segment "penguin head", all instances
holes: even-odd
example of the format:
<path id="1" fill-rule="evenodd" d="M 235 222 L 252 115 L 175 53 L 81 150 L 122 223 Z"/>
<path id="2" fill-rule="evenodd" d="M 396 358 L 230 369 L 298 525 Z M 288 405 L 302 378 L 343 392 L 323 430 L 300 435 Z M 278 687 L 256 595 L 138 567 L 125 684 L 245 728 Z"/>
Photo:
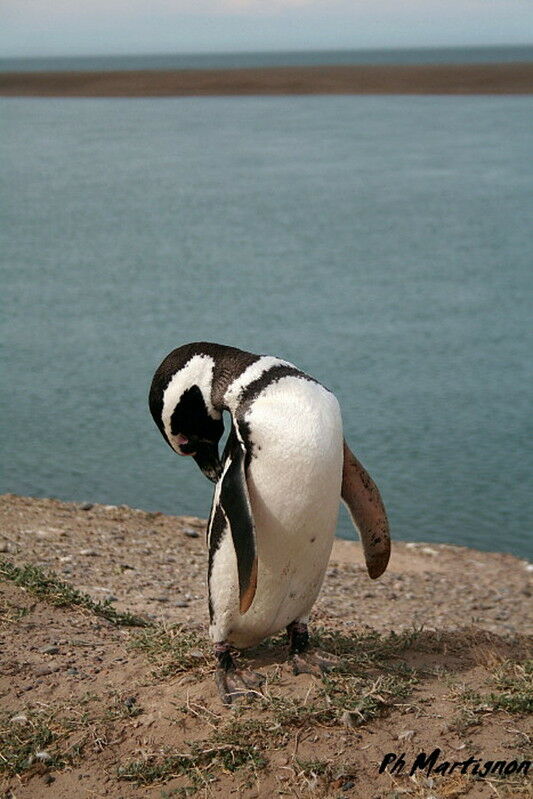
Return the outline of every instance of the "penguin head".
<path id="1" fill-rule="evenodd" d="M 218 443 L 224 431 L 224 426 L 220 413 L 215 417 L 208 412 L 208 408 L 201 389 L 198 384 L 193 384 L 184 390 L 170 415 L 170 433 L 168 440 L 173 449 L 180 455 L 192 457 L 206 476 L 215 483 L 222 470 L 218 449 Z"/>
<path id="2" fill-rule="evenodd" d="M 218 443 L 224 431 L 224 426 L 221 413 L 213 407 L 211 399 L 211 386 L 214 362 L 212 358 L 197 354 L 187 358 L 185 353 L 175 350 L 171 361 L 167 358 L 157 371 L 152 382 L 149 401 L 152 415 L 163 436 L 174 451 L 183 456 L 191 456 L 205 475 L 215 483 L 223 472 L 218 450 Z"/>

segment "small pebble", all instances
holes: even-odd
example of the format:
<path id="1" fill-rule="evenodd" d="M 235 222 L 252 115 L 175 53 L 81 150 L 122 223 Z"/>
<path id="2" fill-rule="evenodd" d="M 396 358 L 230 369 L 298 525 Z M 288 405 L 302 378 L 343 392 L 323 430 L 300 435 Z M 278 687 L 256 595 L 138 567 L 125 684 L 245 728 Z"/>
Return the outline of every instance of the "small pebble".
<path id="1" fill-rule="evenodd" d="M 50 666 L 46 665 L 40 665 L 42 666 L 38 666 L 35 670 L 36 675 L 41 676 L 45 676 L 50 674 L 54 671 L 53 670 Z"/>
<path id="2" fill-rule="evenodd" d="M 184 608 L 189 607 L 189 603 L 187 601 L 181 600 L 179 600 L 175 602 L 175 606 L 177 607 Z"/>
<path id="3" fill-rule="evenodd" d="M 27 723 L 28 719 L 26 715 L 24 714 L 18 714 L 10 719 L 11 724 L 12 723 Z"/>
<path id="4" fill-rule="evenodd" d="M 401 731 L 397 736 L 397 740 L 401 741 L 404 740 L 411 740 L 415 735 L 415 730 L 406 730 L 408 729 Z"/>
<path id="5" fill-rule="evenodd" d="M 43 781 L 46 785 L 50 785 L 51 784 L 55 781 L 55 777 L 49 773 L 46 773 L 43 777 Z"/>
<path id="6" fill-rule="evenodd" d="M 347 792 L 355 787 L 355 783 L 352 781 L 347 781 L 347 782 L 343 784 L 341 789 L 343 792 Z"/>
<path id="7" fill-rule="evenodd" d="M 59 648 L 55 645 L 48 645 L 43 647 L 38 650 L 42 653 L 51 655 L 59 653 Z"/>
<path id="8" fill-rule="evenodd" d="M 360 726 L 364 720 L 361 714 L 351 711 L 345 710 L 342 714 L 340 719 L 341 723 L 348 727 L 354 728 Z"/>
<path id="9" fill-rule="evenodd" d="M 204 654 L 199 650 L 190 650 L 189 652 L 189 656 L 194 659 L 202 659 L 204 658 Z"/>
<path id="10" fill-rule="evenodd" d="M 94 504 L 90 502 L 85 502 L 80 505 L 80 509 L 84 511 L 88 511 L 92 509 L 94 506 Z"/>
<path id="11" fill-rule="evenodd" d="M 199 533 L 192 529 L 188 528 L 183 531 L 186 536 L 190 538 L 197 538 L 199 537 Z"/>
<path id="12" fill-rule="evenodd" d="M 98 553 L 94 550 L 90 549 L 83 549 L 79 551 L 79 554 L 85 556 L 97 556 Z"/>

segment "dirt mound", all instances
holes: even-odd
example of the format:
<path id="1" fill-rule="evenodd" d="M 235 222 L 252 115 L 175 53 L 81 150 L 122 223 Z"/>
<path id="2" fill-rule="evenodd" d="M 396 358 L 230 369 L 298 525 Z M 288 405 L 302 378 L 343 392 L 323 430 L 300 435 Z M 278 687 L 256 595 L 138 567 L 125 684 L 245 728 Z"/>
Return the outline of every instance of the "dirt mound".
<path id="1" fill-rule="evenodd" d="M 282 636 L 240 655 L 239 662 L 265 677 L 255 699 L 223 706 L 216 691 L 206 627 L 204 525 L 201 519 L 170 517 L 122 508 L 7 497 L 2 500 L 0 587 L 1 658 L 0 771 L 5 796 L 20 799 L 91 797 L 128 798 L 198 796 L 388 797 L 515 797 L 531 795 L 527 761 L 531 760 L 530 717 L 532 706 L 531 638 L 527 634 L 531 574 L 524 563 L 512 557 L 449 547 L 396 545 L 390 571 L 376 584 L 366 578 L 358 545 L 338 541 L 313 621 L 314 646 L 339 658 L 337 668 L 322 677 L 292 673 Z"/>

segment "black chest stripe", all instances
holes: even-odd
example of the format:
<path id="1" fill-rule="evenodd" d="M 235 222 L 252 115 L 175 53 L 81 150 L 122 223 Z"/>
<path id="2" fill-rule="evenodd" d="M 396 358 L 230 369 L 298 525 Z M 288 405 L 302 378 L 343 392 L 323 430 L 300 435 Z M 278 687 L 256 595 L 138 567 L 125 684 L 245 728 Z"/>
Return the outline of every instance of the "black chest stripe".
<path id="1" fill-rule="evenodd" d="M 254 444 L 249 423 L 245 419 L 245 415 L 254 401 L 264 390 L 284 377 L 288 376 L 292 376 L 307 380 L 311 382 L 317 382 L 315 379 L 293 366 L 281 364 L 267 369 L 263 374 L 244 388 L 239 398 L 239 403 L 235 414 L 239 429 L 246 446 L 246 452 L 245 469 L 247 469 L 251 459 L 254 454 Z"/>
<path id="2" fill-rule="evenodd" d="M 259 377 L 244 388 L 239 398 L 239 404 L 237 410 L 237 415 L 241 418 L 246 413 L 250 406 L 263 390 L 284 377 L 291 376 L 298 377 L 316 383 L 316 380 L 295 367 L 282 364 L 272 367 L 264 372 Z"/>

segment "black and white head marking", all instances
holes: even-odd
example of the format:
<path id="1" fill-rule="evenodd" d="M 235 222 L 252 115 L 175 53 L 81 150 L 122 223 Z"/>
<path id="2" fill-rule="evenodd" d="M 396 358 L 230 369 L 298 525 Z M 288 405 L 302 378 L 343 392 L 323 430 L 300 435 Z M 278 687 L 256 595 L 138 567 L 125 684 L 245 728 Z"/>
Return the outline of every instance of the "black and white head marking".
<path id="1" fill-rule="evenodd" d="M 213 355 L 197 346 L 189 345 L 172 352 L 163 362 L 154 376 L 150 392 L 149 402 L 152 415 L 167 443 L 180 455 L 191 455 L 208 478 L 215 482 L 221 474 L 221 465 L 218 453 L 218 443 L 224 428 L 220 410 L 213 405 L 211 395 L 215 362 Z"/>

